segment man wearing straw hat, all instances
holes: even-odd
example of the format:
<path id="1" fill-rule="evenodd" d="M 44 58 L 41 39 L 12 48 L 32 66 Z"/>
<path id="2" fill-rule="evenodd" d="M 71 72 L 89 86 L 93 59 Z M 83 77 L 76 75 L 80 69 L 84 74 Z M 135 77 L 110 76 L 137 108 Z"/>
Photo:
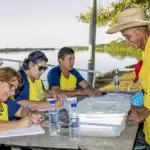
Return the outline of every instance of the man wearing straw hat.
<path id="1" fill-rule="evenodd" d="M 142 49 L 144 53 L 143 64 L 139 74 L 139 76 L 143 90 L 144 90 L 144 103 L 142 108 L 138 109 L 137 108 L 131 109 L 131 114 L 129 115 L 129 119 L 132 120 L 139 122 L 144 122 L 144 127 L 145 139 L 147 144 L 150 145 L 150 97 L 150 32 L 148 26 L 150 23 L 150 22 L 146 20 L 146 18 L 145 13 L 143 8 L 130 8 L 121 12 L 118 16 L 117 20 L 117 24 L 110 28 L 107 32 L 109 34 L 115 33 L 120 31 L 125 38 L 126 42 L 127 42 L 137 50 L 138 48 Z M 148 146 L 148 149 L 150 149 L 150 146 Z"/>

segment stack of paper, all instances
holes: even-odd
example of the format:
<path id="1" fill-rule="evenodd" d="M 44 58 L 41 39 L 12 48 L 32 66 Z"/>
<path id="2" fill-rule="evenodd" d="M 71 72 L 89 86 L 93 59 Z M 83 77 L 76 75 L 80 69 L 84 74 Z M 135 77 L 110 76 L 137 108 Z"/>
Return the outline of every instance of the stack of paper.
<path id="1" fill-rule="evenodd" d="M 96 97 L 91 97 L 87 98 L 82 101 L 79 102 L 78 107 L 79 111 L 80 127 L 80 133 L 81 135 L 96 136 L 104 136 L 108 137 L 113 136 L 119 136 L 124 129 L 126 125 L 126 120 L 128 112 L 130 109 L 130 95 L 126 94 L 119 94 L 116 93 L 112 94 L 108 94 L 104 96 Z"/>

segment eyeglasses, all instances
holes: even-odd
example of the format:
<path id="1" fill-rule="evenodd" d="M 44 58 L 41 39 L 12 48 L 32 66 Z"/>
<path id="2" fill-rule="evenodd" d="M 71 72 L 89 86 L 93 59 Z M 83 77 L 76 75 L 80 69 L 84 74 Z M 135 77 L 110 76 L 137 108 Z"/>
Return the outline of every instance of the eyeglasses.
<path id="1" fill-rule="evenodd" d="M 37 64 L 35 65 L 38 67 L 39 71 L 43 71 L 41 70 L 45 71 L 48 67 L 44 66 L 41 66 Z"/>
<path id="2" fill-rule="evenodd" d="M 15 85 L 12 84 L 8 82 L 6 82 L 10 87 L 11 92 L 12 91 L 15 91 L 15 95 L 16 94 L 19 92 L 20 88 L 18 88 L 16 89 Z"/>

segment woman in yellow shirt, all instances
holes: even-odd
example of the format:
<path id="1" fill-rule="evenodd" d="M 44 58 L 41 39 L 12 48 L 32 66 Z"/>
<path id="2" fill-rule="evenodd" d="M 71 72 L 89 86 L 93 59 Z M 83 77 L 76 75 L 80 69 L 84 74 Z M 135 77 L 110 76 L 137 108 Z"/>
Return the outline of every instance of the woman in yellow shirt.
<path id="1" fill-rule="evenodd" d="M 39 114 L 31 114 L 31 113 L 28 115 L 24 107 L 23 107 L 15 102 L 14 100 L 10 99 L 10 97 L 15 95 L 18 92 L 21 85 L 21 78 L 17 72 L 13 69 L 9 67 L 3 67 L 1 68 L 0 69 L 0 131 L 3 131 L 13 129 L 21 128 L 31 126 L 32 124 L 36 124 L 40 123 L 43 119 L 43 117 Z M 22 118 L 20 120 L 10 121 L 9 122 L 9 118 L 13 118 L 14 116 Z"/>
<path id="2" fill-rule="evenodd" d="M 24 86 L 16 96 L 15 98 L 16 102 L 24 106 L 29 105 L 30 109 L 34 111 L 36 110 L 43 109 L 51 109 L 51 106 L 49 102 L 45 100 L 48 98 L 46 97 L 55 96 L 51 94 L 51 91 L 47 91 L 44 87 L 41 79 L 40 78 L 44 72 L 47 68 L 47 65 L 48 59 L 42 51 L 34 51 L 33 53 L 32 51 L 24 61 L 20 70 L 19 69 L 19 74 L 20 74 L 24 82 Z M 60 99 L 56 101 L 56 105 L 58 106 L 62 106 L 62 103 L 63 97 L 62 95 Z M 66 98 L 65 96 L 64 98 Z"/>

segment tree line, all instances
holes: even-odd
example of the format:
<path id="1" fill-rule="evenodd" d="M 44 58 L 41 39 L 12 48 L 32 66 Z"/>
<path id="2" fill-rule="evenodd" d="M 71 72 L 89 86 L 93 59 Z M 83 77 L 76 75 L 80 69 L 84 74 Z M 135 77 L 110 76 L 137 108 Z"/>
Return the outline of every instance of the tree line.
<path id="1" fill-rule="evenodd" d="M 133 57 L 139 59 L 143 58 L 142 57 L 142 52 L 139 48 L 139 50 L 134 50 L 134 48 L 133 47 L 128 45 L 125 41 L 121 39 L 117 39 L 117 40 L 112 41 L 108 44 L 97 44 L 96 46 L 96 50 L 97 52 L 101 52 L 108 53 L 113 56 L 119 56 L 123 58 L 124 57 L 128 56 Z M 73 46 L 71 47 L 75 50 L 88 50 L 88 46 Z"/>

